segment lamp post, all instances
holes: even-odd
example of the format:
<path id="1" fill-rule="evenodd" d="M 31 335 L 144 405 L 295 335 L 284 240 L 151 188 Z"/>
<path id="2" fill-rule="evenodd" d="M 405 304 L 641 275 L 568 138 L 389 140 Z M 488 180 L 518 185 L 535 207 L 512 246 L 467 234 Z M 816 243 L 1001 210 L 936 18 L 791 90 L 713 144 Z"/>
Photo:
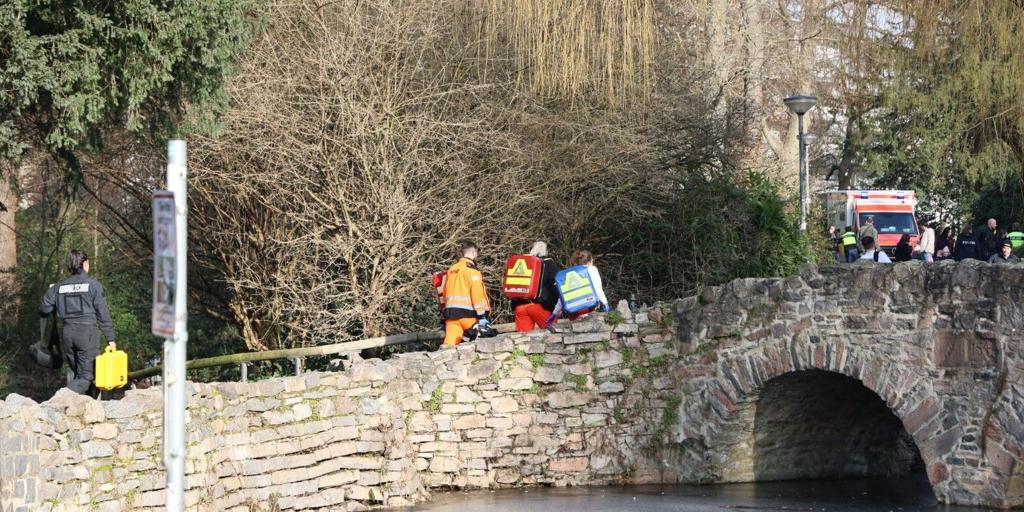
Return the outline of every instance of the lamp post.
<path id="1" fill-rule="evenodd" d="M 809 193 L 808 172 L 806 160 L 806 147 L 807 143 L 804 132 L 803 115 L 816 105 L 817 98 L 813 96 L 801 95 L 784 98 L 784 103 L 790 110 L 790 111 L 798 116 L 799 171 L 800 187 L 800 201 L 801 207 L 800 230 L 805 232 L 807 225 L 807 218 L 809 211 Z"/>

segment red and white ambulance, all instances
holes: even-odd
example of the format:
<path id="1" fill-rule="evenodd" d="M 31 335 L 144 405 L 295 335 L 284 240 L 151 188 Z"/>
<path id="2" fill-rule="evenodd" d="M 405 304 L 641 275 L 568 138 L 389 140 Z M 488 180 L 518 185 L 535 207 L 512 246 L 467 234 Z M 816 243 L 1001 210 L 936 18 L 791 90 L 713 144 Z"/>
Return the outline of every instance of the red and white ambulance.
<path id="1" fill-rule="evenodd" d="M 835 226 L 841 234 L 850 225 L 857 233 L 869 218 L 873 218 L 875 227 L 879 234 L 877 243 L 885 251 L 891 253 L 904 233 L 910 235 L 910 243 L 912 247 L 916 245 L 919 235 L 915 213 L 917 201 L 915 191 L 893 190 L 841 190 L 824 192 L 828 222 Z"/>

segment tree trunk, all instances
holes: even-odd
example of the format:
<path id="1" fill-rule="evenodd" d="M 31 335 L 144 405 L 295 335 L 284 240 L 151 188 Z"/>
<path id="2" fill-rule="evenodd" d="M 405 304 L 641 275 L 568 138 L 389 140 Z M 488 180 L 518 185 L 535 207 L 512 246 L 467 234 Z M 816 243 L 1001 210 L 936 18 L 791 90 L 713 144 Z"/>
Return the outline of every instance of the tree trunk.
<path id="1" fill-rule="evenodd" d="M 746 112 L 744 120 L 751 135 L 756 137 L 758 128 L 755 123 L 750 122 L 763 111 L 764 102 L 765 42 L 765 30 L 764 21 L 762 16 L 763 0 L 745 0 L 742 6 L 744 42 L 743 46 L 744 70 L 744 96 Z"/>
<path id="2" fill-rule="evenodd" d="M 0 175 L 0 325 L 12 326 L 17 323 L 18 304 L 18 293 L 15 271 L 17 263 L 17 243 L 15 231 L 15 218 L 18 202 L 14 189 L 9 180 Z"/>
<path id="3" fill-rule="evenodd" d="M 855 173 L 853 163 L 853 156 L 857 152 L 859 144 L 859 131 L 856 127 L 860 121 L 860 113 L 855 110 L 849 110 L 841 158 L 838 168 L 838 185 L 840 190 L 852 190 Z"/>
<path id="4" fill-rule="evenodd" d="M 709 33 L 709 54 L 712 64 L 712 71 L 714 75 L 714 86 L 719 92 L 715 98 L 715 113 L 717 119 L 724 119 L 726 111 L 729 81 L 733 70 L 732 53 L 729 47 L 730 23 L 733 17 L 728 0 L 711 0 L 710 6 Z"/>
<path id="5" fill-rule="evenodd" d="M 788 191 L 795 193 L 799 188 L 799 146 L 798 142 L 799 128 L 798 116 L 789 113 L 787 129 L 781 136 L 767 126 L 767 122 L 762 118 L 762 130 L 773 152 L 777 156 L 778 175 Z M 811 118 L 808 114 L 804 116 L 804 126 L 805 132 L 809 132 L 811 124 Z"/>

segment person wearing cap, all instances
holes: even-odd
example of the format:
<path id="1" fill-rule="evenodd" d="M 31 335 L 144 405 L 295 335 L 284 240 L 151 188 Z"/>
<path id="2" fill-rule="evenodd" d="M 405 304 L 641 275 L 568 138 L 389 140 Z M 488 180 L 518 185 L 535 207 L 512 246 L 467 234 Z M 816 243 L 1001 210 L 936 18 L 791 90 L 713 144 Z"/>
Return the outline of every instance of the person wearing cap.
<path id="1" fill-rule="evenodd" d="M 1001 250 L 995 254 L 992 255 L 988 260 L 989 263 L 1015 263 L 1020 262 L 1020 258 L 1014 254 L 1011 241 L 1007 240 L 1002 243 Z"/>

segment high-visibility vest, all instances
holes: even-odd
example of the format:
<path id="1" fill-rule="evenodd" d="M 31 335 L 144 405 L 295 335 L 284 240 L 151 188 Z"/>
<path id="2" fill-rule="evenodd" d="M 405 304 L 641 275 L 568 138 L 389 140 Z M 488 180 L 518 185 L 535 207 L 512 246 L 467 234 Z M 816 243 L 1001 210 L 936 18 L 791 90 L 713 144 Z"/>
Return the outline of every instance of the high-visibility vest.
<path id="1" fill-rule="evenodd" d="M 508 258 L 503 283 L 503 293 L 511 299 L 517 299 L 536 300 L 540 293 L 543 262 L 539 257 L 524 255 L 513 255 Z"/>
<path id="2" fill-rule="evenodd" d="M 857 235 L 851 231 L 846 231 L 842 236 L 842 244 L 846 246 L 857 245 Z"/>
<path id="3" fill-rule="evenodd" d="M 1007 234 L 1007 240 L 1010 241 L 1013 250 L 1017 251 L 1023 247 L 1024 247 L 1024 232 L 1015 231 Z"/>
<path id="4" fill-rule="evenodd" d="M 591 281 L 588 267 L 580 265 L 562 270 L 555 276 L 556 286 L 563 302 L 563 310 L 571 314 L 589 309 L 593 309 L 599 305 L 599 300 L 595 289 Z"/>

